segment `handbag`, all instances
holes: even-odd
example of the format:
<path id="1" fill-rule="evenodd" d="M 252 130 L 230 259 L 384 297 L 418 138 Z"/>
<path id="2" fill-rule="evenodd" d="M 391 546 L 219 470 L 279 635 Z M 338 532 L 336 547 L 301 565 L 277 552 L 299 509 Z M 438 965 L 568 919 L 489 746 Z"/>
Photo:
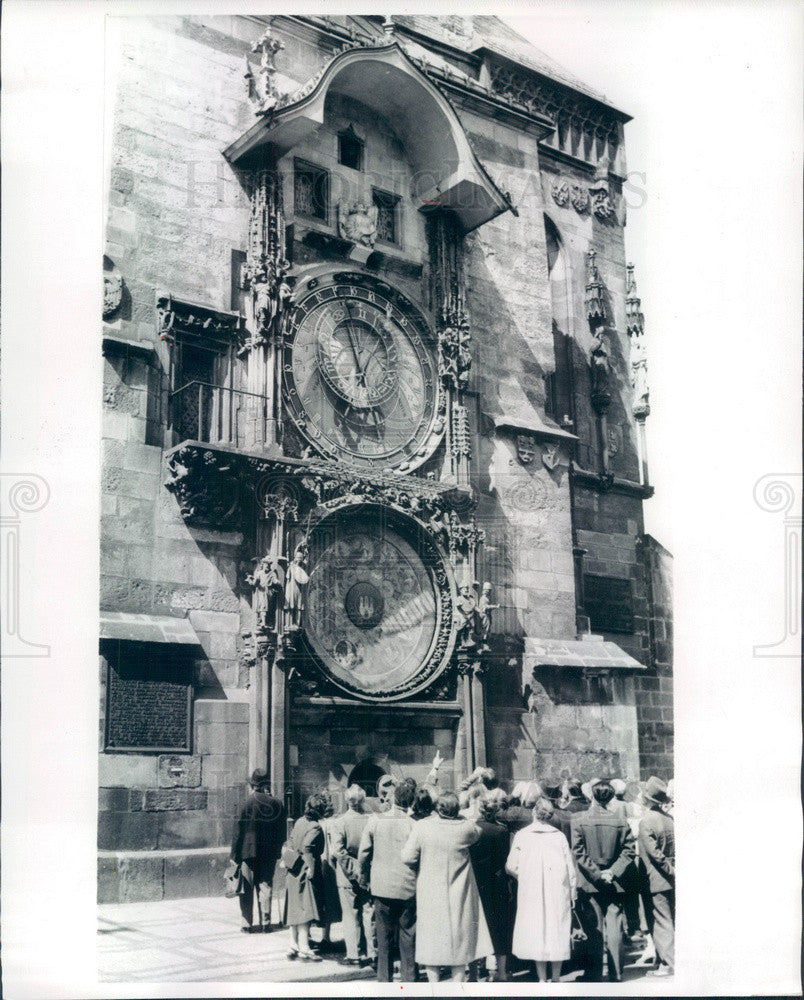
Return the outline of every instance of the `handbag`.
<path id="1" fill-rule="evenodd" d="M 233 861 L 230 861 L 224 873 L 224 894 L 226 898 L 234 898 L 245 893 L 246 889 L 245 881 L 242 875 L 241 866 Z"/>
<path id="2" fill-rule="evenodd" d="M 581 921 L 574 906 L 571 911 L 571 954 L 574 959 L 586 953 L 588 937 L 581 924 Z"/>
<path id="3" fill-rule="evenodd" d="M 280 856 L 280 864 L 291 876 L 296 876 L 301 872 L 303 865 L 303 857 L 288 839 L 282 846 Z"/>

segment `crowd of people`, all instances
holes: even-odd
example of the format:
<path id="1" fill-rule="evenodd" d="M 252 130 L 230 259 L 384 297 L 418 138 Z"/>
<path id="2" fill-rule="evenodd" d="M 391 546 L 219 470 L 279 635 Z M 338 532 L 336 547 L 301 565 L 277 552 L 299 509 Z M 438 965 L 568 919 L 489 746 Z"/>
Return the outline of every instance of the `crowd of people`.
<path id="1" fill-rule="evenodd" d="M 285 869 L 284 923 L 292 932 L 291 961 L 319 962 L 330 945 L 330 926 L 340 921 L 346 948 L 341 965 L 374 967 L 378 982 L 392 982 L 396 961 L 401 982 L 416 982 L 421 970 L 430 982 L 487 978 L 505 982 L 513 970 L 533 962 L 540 981 L 558 981 L 565 962 L 582 971 L 584 981 L 621 980 L 625 943 L 640 941 L 652 962 L 648 975 L 671 976 L 674 964 L 674 872 L 673 785 L 654 777 L 629 788 L 622 779 L 566 780 L 561 785 L 522 781 L 506 794 L 490 768 L 478 768 L 456 793 L 439 789 L 438 756 L 425 785 L 385 775 L 370 792 L 356 783 L 347 788 L 340 813 L 329 793 L 311 794 L 289 834 L 283 804 L 270 794 L 266 772 L 254 771 L 251 793 L 235 828 L 231 857 L 238 867 L 238 888 L 244 932 L 271 929 L 271 887 L 277 860 Z M 321 940 L 314 942 L 310 933 L 313 924 L 322 927 Z"/>

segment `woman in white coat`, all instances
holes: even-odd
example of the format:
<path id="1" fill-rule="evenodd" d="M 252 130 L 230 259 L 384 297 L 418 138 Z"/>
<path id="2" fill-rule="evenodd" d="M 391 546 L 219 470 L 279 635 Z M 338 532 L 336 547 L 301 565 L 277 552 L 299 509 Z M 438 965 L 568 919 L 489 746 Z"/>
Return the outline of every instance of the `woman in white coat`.
<path id="1" fill-rule="evenodd" d="M 552 804 L 545 798 L 539 798 L 534 806 L 532 823 L 515 834 L 506 864 L 507 872 L 517 879 L 517 910 L 513 936 L 512 952 L 521 959 L 535 961 L 540 982 L 547 980 L 547 966 L 550 962 L 550 982 L 559 982 L 562 961 L 570 958 L 571 938 L 571 913 L 577 890 L 577 878 L 574 860 L 564 834 L 548 822 L 553 812 Z"/>

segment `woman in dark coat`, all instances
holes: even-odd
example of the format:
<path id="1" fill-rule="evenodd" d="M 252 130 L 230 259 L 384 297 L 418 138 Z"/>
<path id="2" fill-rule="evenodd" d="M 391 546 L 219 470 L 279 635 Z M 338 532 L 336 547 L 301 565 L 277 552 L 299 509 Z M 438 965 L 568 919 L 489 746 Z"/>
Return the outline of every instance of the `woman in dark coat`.
<path id="1" fill-rule="evenodd" d="M 485 794 L 480 800 L 480 812 L 475 822 L 481 832 L 480 838 L 469 850 L 482 907 L 489 930 L 497 965 L 495 981 L 507 982 L 507 955 L 509 943 L 509 894 L 505 866 L 509 850 L 509 835 L 506 826 L 498 821 L 498 813 L 507 806 L 505 793 L 499 788 Z"/>
<path id="2" fill-rule="evenodd" d="M 327 809 L 328 802 L 322 795 L 313 795 L 306 800 L 304 814 L 295 823 L 289 839 L 290 846 L 301 856 L 296 867 L 287 870 L 285 906 L 285 923 L 291 927 L 293 943 L 287 958 L 316 962 L 322 960 L 310 950 L 309 930 L 312 922 L 321 920 L 324 909 L 321 858 L 325 848 L 325 836 L 319 821 Z"/>

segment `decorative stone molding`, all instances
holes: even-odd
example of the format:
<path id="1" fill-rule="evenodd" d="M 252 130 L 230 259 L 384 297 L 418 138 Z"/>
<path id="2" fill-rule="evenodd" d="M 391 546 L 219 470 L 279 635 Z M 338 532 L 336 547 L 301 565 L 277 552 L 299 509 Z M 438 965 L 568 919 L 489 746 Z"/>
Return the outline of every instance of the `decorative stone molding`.
<path id="1" fill-rule="evenodd" d="M 616 160 L 620 145 L 620 129 L 627 116 L 615 111 L 556 82 L 507 64 L 493 61 L 489 63 L 490 83 L 492 93 L 519 104 L 532 114 L 545 115 L 554 122 L 555 134 L 544 143 L 592 164 L 596 163 L 602 155 Z"/>
<path id="2" fill-rule="evenodd" d="M 269 26 L 262 36 L 253 44 L 252 53 L 260 53 L 261 59 L 259 74 L 256 81 L 247 58 L 245 78 L 247 87 L 247 94 L 256 114 L 263 115 L 269 114 L 280 104 L 281 96 L 276 87 L 275 76 L 277 72 L 274 62 L 277 53 L 285 48 L 281 40 L 273 36 Z"/>
<path id="3" fill-rule="evenodd" d="M 241 347 L 241 354 L 279 337 L 285 313 L 292 303 L 292 280 L 289 263 L 285 258 L 285 227 L 282 203 L 281 183 L 274 170 L 259 170 L 253 177 L 247 253 L 247 258 L 241 273 L 241 286 L 249 292 L 247 326 L 250 334 Z"/>
<path id="4" fill-rule="evenodd" d="M 171 345 L 180 337 L 189 340 L 204 340 L 226 345 L 238 339 L 242 332 L 242 318 L 239 313 L 225 311 L 176 298 L 171 293 L 157 292 L 156 299 L 157 332 L 160 339 Z"/>
<path id="5" fill-rule="evenodd" d="M 606 309 L 604 295 L 604 287 L 596 263 L 596 254 L 595 250 L 588 250 L 587 255 L 587 278 L 585 299 L 587 318 L 591 325 L 597 326 L 604 323 L 606 319 Z"/>
<path id="6" fill-rule="evenodd" d="M 650 413 L 647 355 L 644 339 L 644 317 L 641 311 L 641 301 L 637 294 L 636 282 L 634 276 L 634 265 L 629 263 L 627 267 L 626 300 L 626 329 L 630 343 L 630 379 L 633 392 L 632 399 L 632 410 L 635 417 L 645 419 Z"/>

